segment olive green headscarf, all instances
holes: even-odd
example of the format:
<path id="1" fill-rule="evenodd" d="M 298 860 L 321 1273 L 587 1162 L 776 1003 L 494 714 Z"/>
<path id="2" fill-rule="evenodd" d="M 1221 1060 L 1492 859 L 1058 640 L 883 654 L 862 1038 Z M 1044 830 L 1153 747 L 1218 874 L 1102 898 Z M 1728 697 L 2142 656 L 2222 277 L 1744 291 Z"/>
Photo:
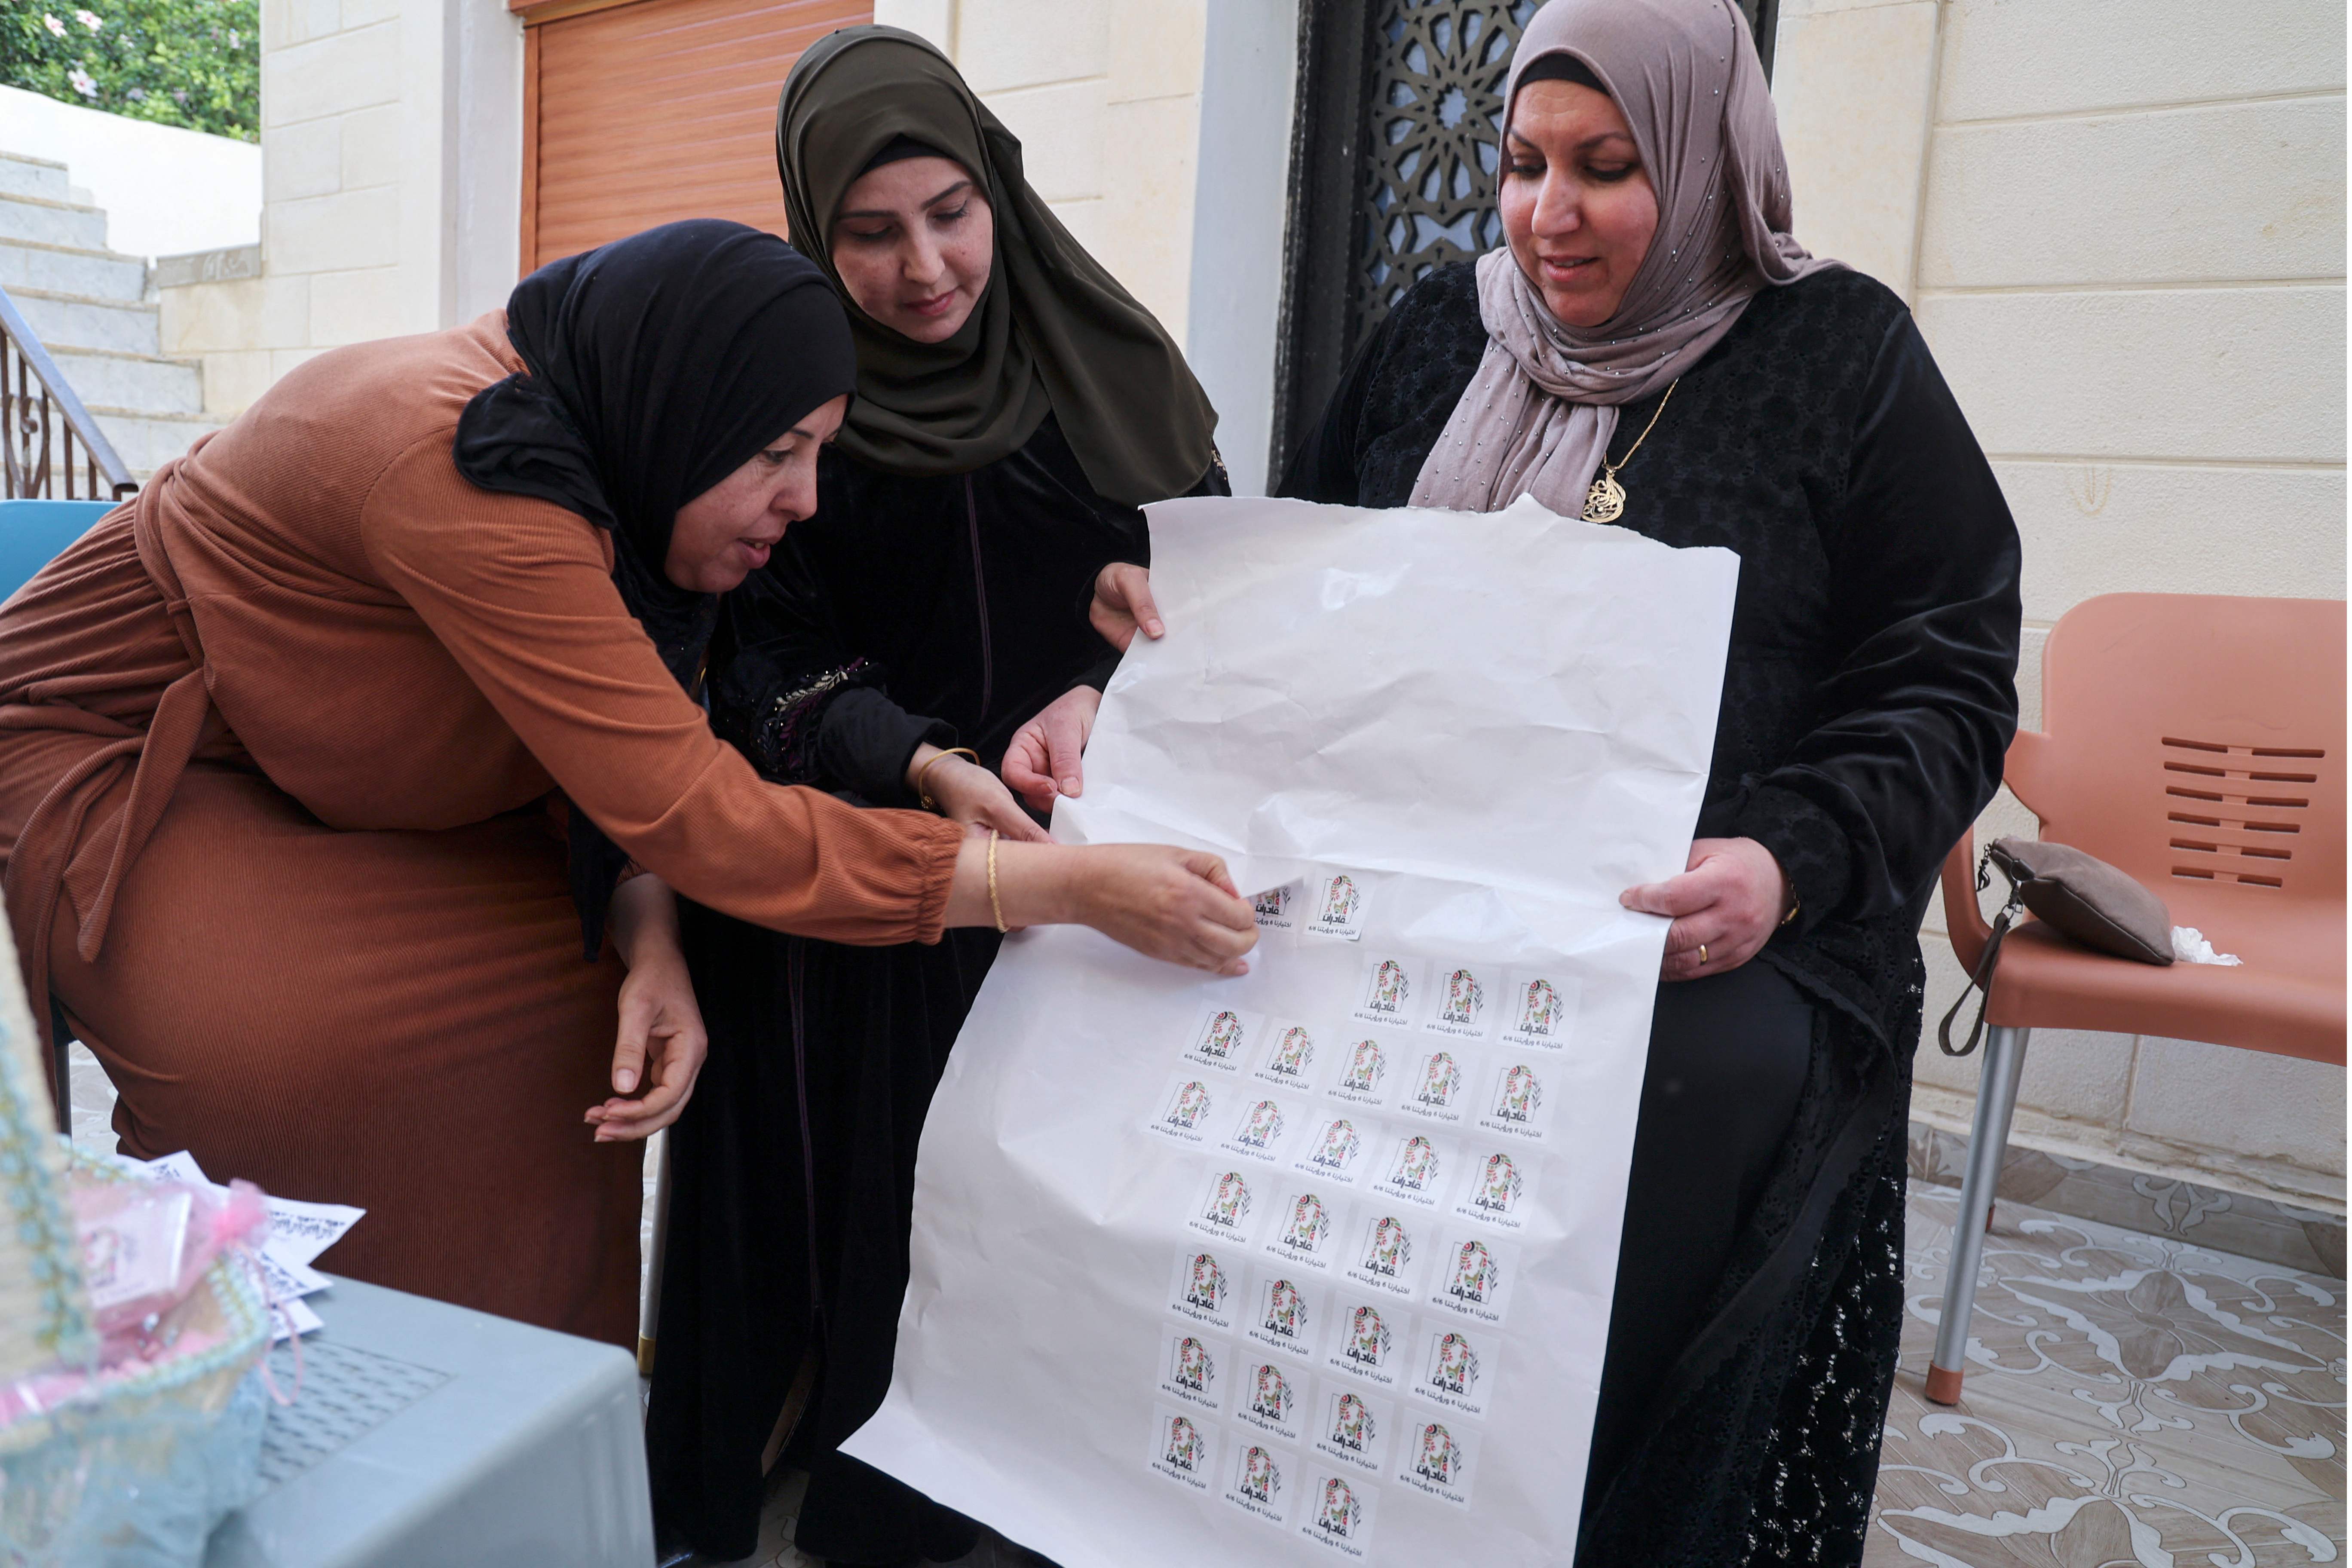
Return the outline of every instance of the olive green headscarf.
<path id="1" fill-rule="evenodd" d="M 850 456 L 875 468 L 921 476 L 967 472 L 1017 450 L 1052 411 L 1095 489 L 1107 499 L 1132 506 L 1184 493 L 1210 468 L 1215 413 L 1169 333 L 1069 234 L 1024 180 L 1020 143 L 974 96 L 950 61 L 919 36 L 885 26 L 860 26 L 831 33 L 799 58 L 781 92 L 777 124 L 778 163 L 793 242 L 825 271 L 847 304 L 859 362 L 857 393 L 837 442 Z M 994 216 L 995 248 L 992 278 L 965 327 L 940 344 L 920 344 L 867 317 L 848 297 L 830 257 L 829 228 L 845 194 L 877 153 L 903 135 L 961 162 L 984 186 Z"/>

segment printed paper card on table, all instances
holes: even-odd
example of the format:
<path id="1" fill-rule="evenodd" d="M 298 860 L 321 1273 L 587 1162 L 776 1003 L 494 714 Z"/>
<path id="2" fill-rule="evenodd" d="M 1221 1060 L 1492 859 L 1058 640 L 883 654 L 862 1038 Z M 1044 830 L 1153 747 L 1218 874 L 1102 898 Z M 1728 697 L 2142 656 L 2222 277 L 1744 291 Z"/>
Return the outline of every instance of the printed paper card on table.
<path id="1" fill-rule="evenodd" d="M 1223 981 L 1149 962 L 1086 930 L 1044 928 L 1010 938 L 973 1008 L 927 1121 L 919 1158 L 912 1268 L 890 1395 L 846 1449 L 1071 1568 L 1471 1562 L 1532 1568 L 1573 1552 L 1664 921 L 1622 910 L 1618 892 L 1681 869 L 1707 774 L 1738 562 L 1724 551 L 1683 551 L 1521 504 L 1485 516 L 1215 498 L 1151 507 L 1155 588 L 1170 633 L 1129 650 L 1089 741 L 1086 795 L 1058 803 L 1054 831 L 1067 842 L 1171 842 L 1218 852 L 1252 898 L 1262 939 L 1248 976 Z"/>

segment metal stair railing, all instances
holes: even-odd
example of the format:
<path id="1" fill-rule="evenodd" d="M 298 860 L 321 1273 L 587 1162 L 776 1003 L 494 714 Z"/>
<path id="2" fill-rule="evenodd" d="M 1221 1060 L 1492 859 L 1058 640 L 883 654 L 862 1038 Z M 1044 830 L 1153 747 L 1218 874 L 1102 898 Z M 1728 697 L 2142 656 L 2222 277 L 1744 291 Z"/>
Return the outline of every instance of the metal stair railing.
<path id="1" fill-rule="evenodd" d="M 0 287 L 0 499 L 121 499 L 137 489 L 136 481 L 5 289 Z"/>

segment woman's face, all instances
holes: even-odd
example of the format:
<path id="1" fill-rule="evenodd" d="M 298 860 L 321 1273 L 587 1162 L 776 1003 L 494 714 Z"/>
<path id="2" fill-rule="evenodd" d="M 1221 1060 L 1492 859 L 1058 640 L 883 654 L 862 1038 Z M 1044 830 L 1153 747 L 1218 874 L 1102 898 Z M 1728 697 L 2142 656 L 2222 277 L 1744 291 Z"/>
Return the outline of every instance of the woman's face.
<path id="1" fill-rule="evenodd" d="M 993 250 L 992 214 L 982 190 L 961 164 L 942 156 L 900 159 L 867 172 L 850 186 L 835 218 L 829 242 L 834 265 L 853 301 L 873 320 L 919 342 L 936 343 L 953 336 L 969 319 L 990 279 Z"/>
<path id="2" fill-rule="evenodd" d="M 739 586 L 751 572 L 762 566 L 790 524 L 812 515 L 816 506 L 816 459 L 819 449 L 840 426 L 848 404 L 845 394 L 819 406 L 733 472 L 682 507 L 677 514 L 664 570 L 670 582 L 684 589 L 720 595 Z"/>
<path id="3" fill-rule="evenodd" d="M 1551 79 L 1527 84 L 1518 94 L 1507 136 L 1499 206 L 1508 245 L 1520 268 L 1538 287 L 1553 315 L 1565 325 L 1596 328 L 1614 317 L 1636 270 L 1647 253 L 1658 221 L 1656 195 L 1625 121 L 1611 96 L 1578 83 Z"/>

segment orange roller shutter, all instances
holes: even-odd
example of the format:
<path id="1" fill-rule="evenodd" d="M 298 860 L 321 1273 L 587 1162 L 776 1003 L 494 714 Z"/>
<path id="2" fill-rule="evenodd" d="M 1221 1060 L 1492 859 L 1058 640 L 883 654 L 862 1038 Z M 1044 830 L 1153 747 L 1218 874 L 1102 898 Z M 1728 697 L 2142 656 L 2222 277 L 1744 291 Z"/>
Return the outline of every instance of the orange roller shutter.
<path id="1" fill-rule="evenodd" d="M 528 8 L 523 264 L 526 269 L 657 224 L 691 216 L 724 216 L 783 234 L 786 226 L 773 156 L 773 116 L 781 84 L 801 51 L 834 29 L 872 20 L 872 5 L 836 0 L 645 0 L 599 6 L 592 0 L 556 0 Z"/>

